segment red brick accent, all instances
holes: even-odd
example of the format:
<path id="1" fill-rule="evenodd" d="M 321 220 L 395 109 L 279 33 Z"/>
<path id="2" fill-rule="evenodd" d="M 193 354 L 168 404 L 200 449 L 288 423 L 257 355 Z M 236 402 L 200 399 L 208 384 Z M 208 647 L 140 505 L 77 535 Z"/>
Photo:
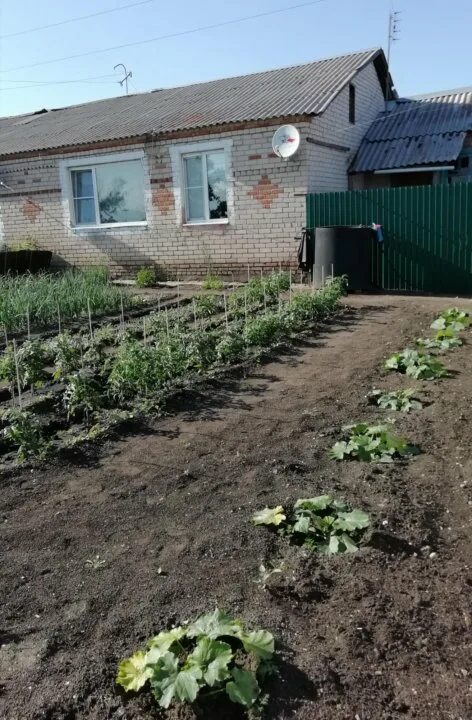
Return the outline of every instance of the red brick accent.
<path id="1" fill-rule="evenodd" d="M 174 194 L 168 189 L 163 185 L 161 187 L 152 191 L 152 203 L 157 206 L 162 215 L 166 215 L 172 210 L 174 209 Z"/>
<path id="2" fill-rule="evenodd" d="M 14 197 L 28 196 L 35 195 L 43 195 L 60 194 L 62 190 L 58 189 L 40 189 L 36 190 L 21 190 L 17 192 L 11 192 L 1 193 L 0 196 L 5 198 Z"/>
<path id="3" fill-rule="evenodd" d="M 266 209 L 270 209 L 274 200 L 282 194 L 283 194 L 283 190 L 276 184 L 271 181 L 267 175 L 262 175 L 261 179 L 258 182 L 247 194 L 252 197 L 262 205 Z"/>
<path id="4" fill-rule="evenodd" d="M 252 154 L 254 155 L 249 155 L 248 158 L 250 160 L 258 160 L 262 159 L 262 156 L 259 154 Z"/>
<path id="5" fill-rule="evenodd" d="M 34 223 L 41 211 L 41 206 L 26 200 L 22 206 L 22 212 L 25 217 L 32 223 Z"/>
<path id="6" fill-rule="evenodd" d="M 161 186 L 159 187 L 164 187 L 164 183 L 172 183 L 172 177 L 165 177 L 163 178 L 151 178 L 150 183 L 153 184 L 158 184 Z"/>
<path id="7" fill-rule="evenodd" d="M 277 158 L 278 156 L 273 152 L 269 152 L 267 156 L 269 158 Z"/>

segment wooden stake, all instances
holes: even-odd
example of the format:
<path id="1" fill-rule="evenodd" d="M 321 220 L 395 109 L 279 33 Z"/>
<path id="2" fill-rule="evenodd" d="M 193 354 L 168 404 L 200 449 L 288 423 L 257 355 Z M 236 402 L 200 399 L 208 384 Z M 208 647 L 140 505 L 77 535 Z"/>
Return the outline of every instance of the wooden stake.
<path id="1" fill-rule="evenodd" d="M 7 328 L 5 324 L 4 329 L 5 341 L 7 347 L 8 344 L 8 339 Z"/>
<path id="2" fill-rule="evenodd" d="M 196 302 L 194 297 L 192 301 L 193 305 L 194 322 L 194 326 L 196 330 L 197 328 L 197 319 Z"/>
<path id="3" fill-rule="evenodd" d="M 61 333 L 61 319 L 59 301 L 57 304 L 58 328 L 58 331 L 60 335 Z"/>
<path id="4" fill-rule="evenodd" d="M 167 335 L 168 340 L 169 338 L 169 327 L 168 310 L 166 306 L 165 311 L 166 329 Z"/>
<path id="5" fill-rule="evenodd" d="M 248 315 L 247 302 L 247 291 L 245 291 L 244 296 L 245 315 L 245 324 L 247 324 Z"/>
<path id="6" fill-rule="evenodd" d="M 27 335 L 29 341 L 31 339 L 30 326 L 30 320 L 29 307 L 27 307 L 26 312 L 27 330 Z"/>
<path id="7" fill-rule="evenodd" d="M 147 342 L 146 331 L 146 319 L 144 315 L 143 318 L 143 343 L 145 346 Z"/>
<path id="8" fill-rule="evenodd" d="M 226 331 L 228 332 L 229 327 L 228 318 L 227 306 L 226 293 L 223 293 L 224 307 L 225 317 Z"/>
<path id="9" fill-rule="evenodd" d="M 331 278 L 334 279 L 334 263 L 331 263 Z"/>
<path id="10" fill-rule="evenodd" d="M 92 320 L 91 315 L 90 302 L 88 297 L 87 299 L 87 303 L 88 313 L 89 323 L 90 337 L 91 341 L 93 341 L 93 337 Z"/>
<path id="11" fill-rule="evenodd" d="M 289 302 L 291 305 L 292 299 L 292 271 L 290 266 L 289 273 Z"/>
<path id="12" fill-rule="evenodd" d="M 121 311 L 121 324 L 122 332 L 124 332 L 124 328 L 125 324 L 124 315 L 123 296 L 123 293 L 121 291 L 120 295 Z"/>
<path id="13" fill-rule="evenodd" d="M 250 279 L 250 267 L 248 262 L 247 269 L 247 280 L 249 283 Z"/>
<path id="14" fill-rule="evenodd" d="M 325 268 L 323 264 L 322 266 L 322 287 L 324 287 L 325 283 Z"/>
<path id="15" fill-rule="evenodd" d="M 17 383 L 18 393 L 18 399 L 20 410 L 22 407 L 22 398 L 21 387 L 19 367 L 17 355 L 17 350 L 16 341 L 17 340 L 13 339 L 13 347 L 14 357 L 16 372 Z"/>
<path id="16" fill-rule="evenodd" d="M 180 299 L 180 283 L 179 276 L 177 276 L 177 307 L 179 307 Z"/>

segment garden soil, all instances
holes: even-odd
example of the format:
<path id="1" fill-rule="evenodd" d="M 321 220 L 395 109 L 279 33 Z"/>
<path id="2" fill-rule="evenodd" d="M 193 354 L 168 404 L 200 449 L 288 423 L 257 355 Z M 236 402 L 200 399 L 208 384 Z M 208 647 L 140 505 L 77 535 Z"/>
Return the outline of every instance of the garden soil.
<path id="1" fill-rule="evenodd" d="M 142 720 L 146 718 L 228 720 L 242 717 L 238 707 L 222 703 L 191 708 L 180 706 L 161 714 L 148 693 L 125 695 L 114 683 L 117 663 L 159 630 L 219 607 L 245 620 L 250 628 L 268 628 L 276 637 L 279 675 L 269 682 L 266 720 L 468 720 L 472 717 L 472 526 L 472 332 L 463 333 L 468 344 L 443 356 L 452 376 L 439 382 L 418 382 L 382 370 L 382 359 L 427 332 L 436 312 L 457 302 L 435 298 L 389 296 L 351 296 L 340 316 L 288 349 L 279 349 L 252 370 L 209 382 L 175 400 L 167 415 L 138 430 L 74 458 L 1 475 L 2 578 L 1 582 L 0 717 L 9 720 Z M 258 509 L 328 492 L 344 498 L 371 514 L 373 524 L 358 554 L 323 558 L 291 546 L 265 528 L 251 526 L 250 517 Z M 390 415 L 396 418 L 397 432 L 422 449 L 421 455 L 388 466 L 329 460 L 327 452 L 345 424 L 364 419 L 378 423 Z M 365 396 L 373 387 L 394 389 L 415 386 L 427 404 L 423 410 L 405 416 L 370 406 Z M 257 582 L 260 564 L 284 563 L 282 573 L 273 575 L 264 586 Z M 472 300 L 459 303 L 472 310 Z"/>

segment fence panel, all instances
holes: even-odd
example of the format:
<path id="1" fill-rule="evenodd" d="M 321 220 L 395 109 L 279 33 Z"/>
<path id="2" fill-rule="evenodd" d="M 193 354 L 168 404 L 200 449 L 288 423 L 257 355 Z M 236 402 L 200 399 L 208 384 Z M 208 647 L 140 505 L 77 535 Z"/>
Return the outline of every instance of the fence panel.
<path id="1" fill-rule="evenodd" d="M 372 247 L 372 280 L 377 287 L 387 290 L 399 290 L 420 292 L 472 294 L 472 182 L 448 184 L 312 194 L 307 196 L 307 227 L 311 229 L 327 225 L 370 225 L 375 222 L 383 226 L 384 242 Z"/>

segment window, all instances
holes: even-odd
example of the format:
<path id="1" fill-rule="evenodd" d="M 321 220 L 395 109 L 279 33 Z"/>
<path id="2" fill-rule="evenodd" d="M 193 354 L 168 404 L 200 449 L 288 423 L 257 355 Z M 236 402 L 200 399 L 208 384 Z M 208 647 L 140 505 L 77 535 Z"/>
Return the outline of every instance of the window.
<path id="1" fill-rule="evenodd" d="M 146 215 L 144 203 L 144 174 L 141 159 L 111 162 L 101 162 L 88 166 L 73 167 L 69 167 L 71 185 L 73 212 L 73 225 L 78 226 L 93 226 L 140 223 L 146 222 Z"/>
<path id="2" fill-rule="evenodd" d="M 185 216 L 186 222 L 207 222 L 227 219 L 228 215 L 226 167 L 225 154 L 223 150 L 194 153 L 182 156 L 183 168 L 183 178 L 185 206 Z"/>
<path id="3" fill-rule="evenodd" d="M 349 88 L 349 122 L 354 125 L 356 121 L 356 89 L 354 85 L 350 83 Z"/>

